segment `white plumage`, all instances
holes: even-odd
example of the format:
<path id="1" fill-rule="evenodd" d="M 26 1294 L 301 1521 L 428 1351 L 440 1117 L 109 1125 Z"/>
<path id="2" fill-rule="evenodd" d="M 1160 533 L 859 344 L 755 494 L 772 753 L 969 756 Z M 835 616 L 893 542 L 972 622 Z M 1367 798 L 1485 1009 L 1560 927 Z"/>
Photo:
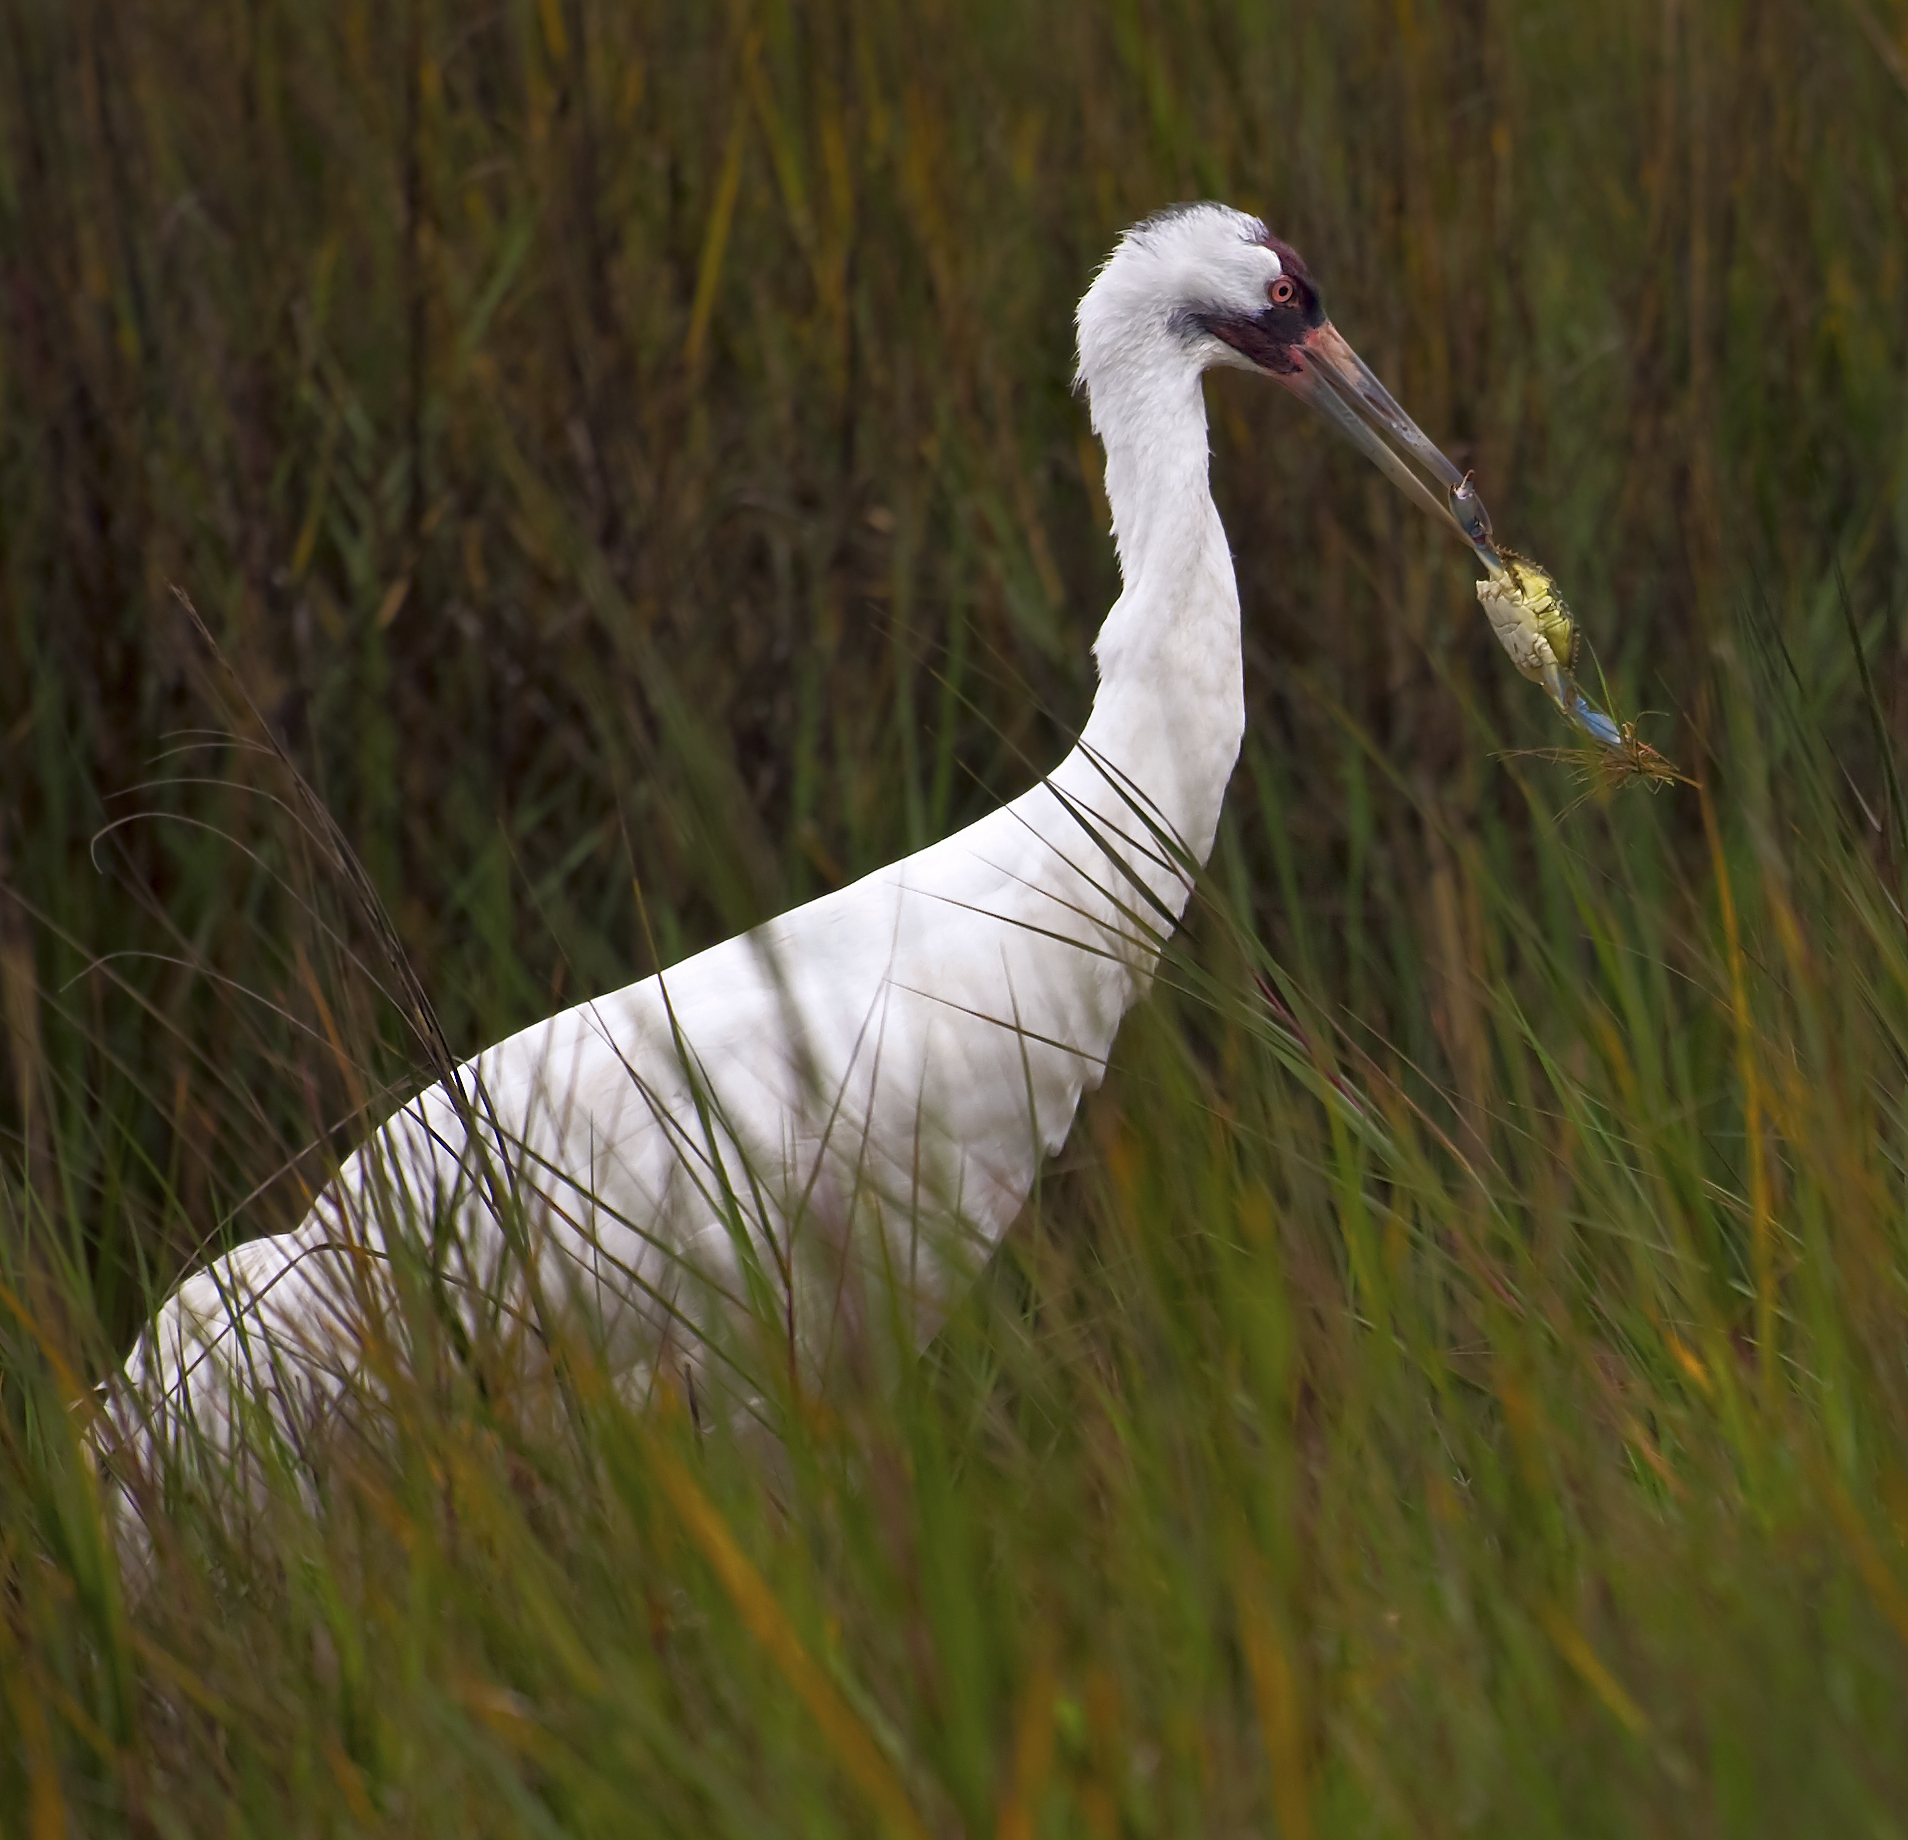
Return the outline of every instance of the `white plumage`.
<path id="1" fill-rule="evenodd" d="M 403 1107 L 357 1152 L 299 1230 L 241 1246 L 180 1284 L 134 1352 L 108 1417 L 123 1457 L 188 1432 L 226 1446 L 242 1394 L 290 1431 L 359 1370 L 367 1325 L 407 1264 L 389 1253 L 436 1243 L 447 1295 L 469 1331 L 500 1305 L 509 1320 L 560 1312 L 641 1389 L 663 1374 L 721 1412 L 747 1403 L 752 1359 L 791 1359 L 814 1375 L 894 1308 L 916 1344 L 931 1336 L 1023 1204 L 1041 1158 L 1062 1144 L 1083 1091 L 1099 1084 L 1121 1016 L 1139 997 L 1211 845 L 1244 725 L 1238 600 L 1227 542 L 1211 498 L 1201 372 L 1221 363 L 1264 371 L 1312 395 L 1322 380 L 1370 420 L 1370 380 L 1325 320 L 1302 264 L 1253 217 L 1204 204 L 1163 213 L 1126 234 L 1079 306 L 1080 376 L 1101 441 L 1124 586 L 1097 639 L 1099 690 L 1080 742 L 1041 783 L 957 835 L 639 983 L 565 1011 L 490 1048 L 460 1071 L 461 1103 L 438 1085 Z"/>

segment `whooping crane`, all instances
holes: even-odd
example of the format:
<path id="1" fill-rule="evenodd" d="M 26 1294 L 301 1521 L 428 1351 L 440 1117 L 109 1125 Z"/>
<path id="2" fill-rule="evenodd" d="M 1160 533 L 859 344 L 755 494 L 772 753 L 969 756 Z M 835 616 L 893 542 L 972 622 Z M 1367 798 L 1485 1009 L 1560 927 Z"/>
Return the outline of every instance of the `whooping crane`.
<path id="1" fill-rule="evenodd" d="M 1325 414 L 1421 506 L 1473 539 L 1489 525 L 1463 477 L 1413 424 L 1332 326 L 1303 260 L 1255 217 L 1209 202 L 1164 210 L 1125 233 L 1078 306 L 1079 377 L 1101 442 L 1123 590 L 1097 636 L 1098 691 L 1079 743 L 1033 788 L 950 838 L 619 991 L 589 1000 L 503 1040 L 397 1110 L 351 1158 L 296 1231 L 238 1246 L 179 1284 L 136 1347 L 97 1434 L 123 1462 L 185 1437 L 229 1449 L 247 1397 L 290 1434 L 364 1380 L 368 1327 L 410 1271 L 437 1285 L 463 1335 L 563 1312 L 639 1390 L 662 1381 L 708 1412 L 735 1414 L 753 1401 L 752 1359 L 819 1375 L 883 1313 L 919 1346 L 931 1337 L 1027 1198 L 1040 1159 L 1062 1145 L 1083 1092 L 1099 1084 L 1121 1017 L 1142 994 L 1211 847 L 1244 729 L 1240 610 L 1227 539 L 1210 494 L 1202 372 L 1222 365 L 1266 374 Z"/>

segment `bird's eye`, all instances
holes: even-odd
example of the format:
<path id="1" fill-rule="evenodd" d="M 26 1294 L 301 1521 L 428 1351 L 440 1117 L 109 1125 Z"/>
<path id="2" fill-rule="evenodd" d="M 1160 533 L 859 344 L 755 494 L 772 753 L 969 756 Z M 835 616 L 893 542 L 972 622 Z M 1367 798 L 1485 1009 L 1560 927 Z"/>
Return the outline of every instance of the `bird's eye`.
<path id="1" fill-rule="evenodd" d="M 1290 276 L 1280 276 L 1271 283 L 1268 292 L 1269 299 L 1273 304 L 1282 306 L 1294 303 L 1298 297 L 1298 288 L 1296 283 Z"/>

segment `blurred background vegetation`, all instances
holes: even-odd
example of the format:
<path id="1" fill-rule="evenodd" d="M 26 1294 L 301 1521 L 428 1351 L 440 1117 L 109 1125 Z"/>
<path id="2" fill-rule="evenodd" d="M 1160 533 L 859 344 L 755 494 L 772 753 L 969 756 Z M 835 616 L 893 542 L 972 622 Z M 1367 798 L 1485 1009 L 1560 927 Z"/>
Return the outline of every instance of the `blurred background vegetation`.
<path id="1" fill-rule="evenodd" d="M 1900 0 L 1563 0 L 627 5 L 588 0 L 0 0 L 0 1181 L 28 1339 L 9 1343 L 16 1405 L 68 1316 L 101 1319 L 81 1374 L 207 1239 L 279 1228 L 419 1055 L 313 919 L 337 912 L 256 725 L 173 601 L 183 587 L 364 858 L 460 1051 L 850 878 L 1020 792 L 1086 715 L 1092 631 L 1117 590 L 1095 449 L 1070 386 L 1071 306 L 1122 227 L 1170 200 L 1210 195 L 1259 212 L 1308 256 L 1339 327 L 1483 489 L 1503 535 L 1557 571 L 1624 709 L 1705 788 L 1579 809 L 1565 767 L 1511 756 L 1559 737 L 1488 637 L 1461 553 L 1274 391 L 1213 380 L 1214 471 L 1246 606 L 1250 737 L 1177 1002 L 1164 992 L 1043 1206 L 1053 1237 L 1099 1247 L 1059 1380 L 1029 1354 L 1014 1397 L 1053 1397 L 1046 1456 L 1117 1395 L 1124 1321 L 1168 1320 L 1119 1437 L 1151 1456 L 1132 1514 L 1223 1495 L 1275 1445 L 1295 1476 L 1249 1514 L 1265 1575 L 1205 1556 L 1249 1607 L 1208 1702 L 1111 1584 L 1036 1655 L 1012 1610 L 1083 1590 L 1056 1526 L 1141 1596 L 1159 1555 L 1121 1546 L 1094 1452 L 974 1475 L 919 1444 L 887 1480 L 964 1477 L 983 1596 L 986 1662 L 894 1687 L 889 1753 L 916 1757 L 934 1831 L 1264 1831 L 1699 1831 L 1902 1830 L 1908 1589 L 1904 824 L 1893 764 L 1908 655 L 1908 27 Z M 337 1621 L 326 1673 L 180 1593 L 173 1623 L 136 1626 L 70 1553 L 68 1607 L 14 1636 L 27 1704 L 57 1677 L 78 1718 L 26 1726 L 5 1780 L 50 1823 L 70 1748 L 101 1819 L 248 1802 L 305 1742 L 327 1823 L 417 1831 L 404 1744 L 380 1739 Z M 806 1832 L 873 1819 L 793 1713 L 764 1718 L 722 1658 L 758 1624 L 703 1577 L 707 1680 L 644 1731 L 709 1726 L 800 1795 L 734 1806 L 676 1781 L 688 1828 Z M 608 1821 L 584 1738 L 620 1686 L 566 1654 L 553 1675 L 455 1702 L 515 1786 L 479 1823 Z M 725 1498 L 854 1666 L 913 1679 L 898 1597 L 844 1609 L 840 1553 L 805 1571 L 739 1473 Z M 282 1697 L 206 1779 L 213 1740 L 138 1706 L 183 1678 L 223 1706 L 249 1666 Z M 1271 1415 L 1221 1461 L 1189 1427 L 1248 1393 L 1263 1336 L 1292 1347 L 1256 1395 Z M 1388 1158 L 1348 1146 L 1333 1083 L 1353 1078 L 1388 1116 Z M 1198 1224 L 1259 1249 L 1258 1279 L 1161 1248 Z M 615 1571 L 591 1551 L 523 1611 L 538 1627 Z M 583 1722 L 540 1752 L 515 1727 L 539 1692 Z M 577 1607 L 578 1653 L 648 1626 Z M 1545 1582 L 1500 1614 L 1477 1607 L 1528 1559 Z M 996 1349 L 1019 1302 L 1003 1293 L 969 1327 Z M 1213 1299 L 1264 1284 L 1279 1330 Z M 35 1455 L 6 1487 L 66 1502 Z M 961 1619 L 912 1600 L 931 1650 Z M 830 1512 L 874 1514 L 865 1477 Z"/>

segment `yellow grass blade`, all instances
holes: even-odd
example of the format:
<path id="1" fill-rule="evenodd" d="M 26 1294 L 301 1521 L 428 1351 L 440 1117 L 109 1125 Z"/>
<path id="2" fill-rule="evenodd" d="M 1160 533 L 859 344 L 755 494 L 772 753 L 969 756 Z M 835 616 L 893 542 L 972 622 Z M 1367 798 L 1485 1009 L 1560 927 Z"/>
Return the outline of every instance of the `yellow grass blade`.
<path id="1" fill-rule="evenodd" d="M 31 1840 L 65 1840 L 70 1831 L 50 1729 L 41 1692 L 23 1667 L 15 1644 L 10 1615 L 0 1615 L 0 1695 L 13 1714 L 12 1720 L 27 1779 L 27 1803 L 22 1831 Z"/>
<path id="2" fill-rule="evenodd" d="M 1877 1604 L 1903 1641 L 1908 1643 L 1908 1595 L 1881 1552 L 1854 1501 L 1837 1477 L 1825 1476 L 1825 1492 L 1832 1511 L 1866 1585 Z"/>
<path id="3" fill-rule="evenodd" d="M 1248 1554 L 1239 1561 L 1235 1594 L 1238 1616 L 1271 1773 L 1271 1792 L 1283 1840 L 1311 1840 L 1315 1831 L 1311 1817 L 1307 1767 L 1296 1679 L 1285 1645 L 1268 1612 L 1254 1560 Z"/>
<path id="4" fill-rule="evenodd" d="M 1772 1213 L 1763 1129 L 1764 1106 L 1747 993 L 1747 979 L 1732 886 L 1710 790 L 1704 781 L 1698 788 L 1717 890 L 1729 966 L 1738 1071 L 1743 1091 L 1745 1138 L 1752 1222 L 1752 1264 L 1756 1294 L 1756 1337 L 1764 1403 L 1773 1403 L 1777 1384 L 1777 1301 L 1775 1292 Z"/>
<path id="5" fill-rule="evenodd" d="M 1054 1748 L 1056 1680 L 1050 1663 L 1042 1657 L 1034 1663 L 1022 1690 L 1020 1706 L 1016 1718 L 1012 1775 L 1000 1807 L 995 1831 L 997 1840 L 1034 1840 L 1034 1818 L 1051 1769 Z"/>
<path id="6" fill-rule="evenodd" d="M 1567 1662 L 1593 1694 L 1632 1735 L 1644 1739 L 1651 1729 L 1646 1715 L 1590 1647 L 1589 1642 L 1561 1610 L 1548 1606 L 1539 1609 L 1538 1620 Z"/>
<path id="7" fill-rule="evenodd" d="M 712 316 L 739 190 L 748 121 L 748 105 L 738 98 L 705 231 L 684 351 L 684 366 L 694 372 L 700 365 Z M 752 29 L 743 43 L 744 71 L 752 69 L 759 50 L 759 32 Z"/>
<path id="8" fill-rule="evenodd" d="M 759 1644 L 799 1696 L 827 1738 L 838 1761 L 874 1805 L 890 1830 L 921 1840 L 927 1835 L 902 1782 L 859 1715 L 807 1650 L 793 1624 L 716 1509 L 681 1462 L 656 1438 L 644 1440 L 650 1469 L 680 1521 Z"/>

